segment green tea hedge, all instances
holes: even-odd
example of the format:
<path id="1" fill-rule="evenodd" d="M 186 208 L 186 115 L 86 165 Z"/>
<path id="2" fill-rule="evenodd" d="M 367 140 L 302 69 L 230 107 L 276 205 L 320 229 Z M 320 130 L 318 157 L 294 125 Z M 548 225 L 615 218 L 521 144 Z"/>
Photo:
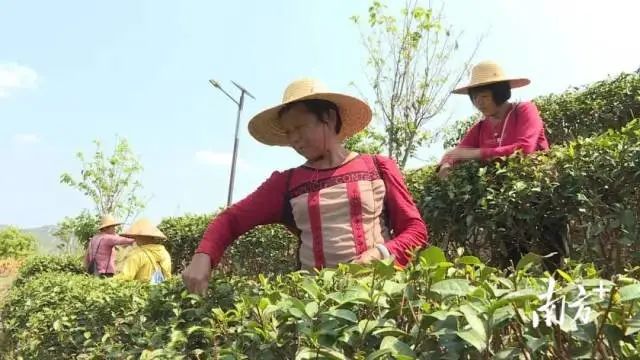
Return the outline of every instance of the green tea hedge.
<path id="1" fill-rule="evenodd" d="M 577 263 L 558 273 L 555 280 L 538 270 L 540 256 L 528 255 L 518 264 L 516 271 L 506 274 L 481 262 L 477 257 L 462 254 L 449 261 L 440 248 L 432 247 L 419 254 L 414 264 L 401 272 L 383 261 L 368 267 L 351 265 L 313 275 L 298 273 L 254 280 L 235 276 L 217 277 L 212 280 L 208 298 L 203 299 L 186 293 L 179 281 L 170 281 L 158 286 L 94 278 L 81 275 L 43 274 L 14 289 L 2 313 L 2 325 L 8 338 L 4 356 L 28 358 L 128 359 L 513 359 L 636 358 L 640 356 L 638 351 L 640 282 L 631 277 L 637 270 L 608 279 L 600 278 L 595 266 Z"/>
<path id="2" fill-rule="evenodd" d="M 550 248 L 546 225 L 554 225 L 562 237 L 558 243 L 568 245 L 570 258 L 588 262 L 593 261 L 610 273 L 623 271 L 627 263 L 638 263 L 640 245 L 640 121 L 634 120 L 619 131 L 610 130 L 597 137 L 575 140 L 563 146 L 556 146 L 547 152 L 528 157 L 514 156 L 489 164 L 469 163 L 458 166 L 446 180 L 439 179 L 432 166 L 407 175 L 407 181 L 416 201 L 420 204 L 423 216 L 429 225 L 431 242 L 446 249 L 450 253 L 459 247 L 464 247 L 497 266 L 505 257 L 504 249 L 507 242 L 520 242 L 541 253 Z"/>

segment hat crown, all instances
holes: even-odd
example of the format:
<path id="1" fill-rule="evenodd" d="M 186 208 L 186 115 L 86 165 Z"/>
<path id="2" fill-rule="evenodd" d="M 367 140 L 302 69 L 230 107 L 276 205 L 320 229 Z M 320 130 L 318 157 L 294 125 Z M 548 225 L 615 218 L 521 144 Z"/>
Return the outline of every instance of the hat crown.
<path id="1" fill-rule="evenodd" d="M 155 226 L 148 219 L 144 218 L 137 221 L 126 231 L 125 235 L 132 236 L 142 236 L 166 239 L 166 236 Z"/>
<path id="2" fill-rule="evenodd" d="M 472 68 L 471 80 L 470 83 L 473 84 L 481 83 L 489 81 L 497 81 L 501 80 L 506 79 L 505 73 L 501 66 L 496 63 L 492 61 L 484 61 L 479 63 Z"/>
<path id="3" fill-rule="evenodd" d="M 106 215 L 103 215 L 100 222 L 100 226 L 99 228 L 101 229 L 112 226 L 120 225 L 121 223 L 115 219 L 116 218 L 109 214 L 104 214 Z"/>
<path id="4" fill-rule="evenodd" d="M 318 80 L 311 78 L 302 78 L 294 81 L 287 86 L 284 92 L 283 97 L 282 103 L 285 103 L 297 100 L 303 97 L 319 93 L 328 92 L 327 87 L 323 83 Z"/>

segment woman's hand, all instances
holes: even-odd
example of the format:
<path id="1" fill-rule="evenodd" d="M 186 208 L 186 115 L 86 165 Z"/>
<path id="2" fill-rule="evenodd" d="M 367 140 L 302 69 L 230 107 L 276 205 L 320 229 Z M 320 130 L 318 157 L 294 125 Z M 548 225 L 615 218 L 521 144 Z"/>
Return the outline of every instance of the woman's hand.
<path id="1" fill-rule="evenodd" d="M 450 174 L 452 166 L 448 163 L 443 163 L 440 167 L 439 171 L 438 172 L 438 176 L 442 179 L 446 178 Z"/>
<path id="2" fill-rule="evenodd" d="M 207 291 L 211 274 L 211 261 L 209 255 L 202 253 L 196 253 L 193 257 L 191 262 L 183 272 L 182 275 L 183 281 L 189 292 L 205 296 Z"/>
<path id="3" fill-rule="evenodd" d="M 472 160 L 476 160 L 481 158 L 481 152 L 479 148 L 462 148 L 458 147 L 449 151 L 444 155 L 444 159 L 446 159 L 454 162 L 459 161 Z"/>
<path id="4" fill-rule="evenodd" d="M 374 248 L 368 250 L 364 252 L 352 260 L 352 263 L 359 264 L 366 264 L 370 263 L 374 260 L 380 260 L 384 259 L 382 253 L 378 249 L 374 247 Z"/>

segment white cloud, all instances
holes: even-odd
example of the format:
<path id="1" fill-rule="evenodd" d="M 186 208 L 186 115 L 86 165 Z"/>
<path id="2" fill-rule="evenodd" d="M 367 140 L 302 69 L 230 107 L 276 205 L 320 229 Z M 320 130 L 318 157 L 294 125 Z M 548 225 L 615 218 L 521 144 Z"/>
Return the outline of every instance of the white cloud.
<path id="1" fill-rule="evenodd" d="M 29 133 L 26 133 L 22 134 L 17 134 L 13 136 L 13 139 L 14 143 L 21 144 L 35 144 L 40 142 L 41 140 L 40 136 L 37 134 Z"/>
<path id="2" fill-rule="evenodd" d="M 230 167 L 232 162 L 232 153 L 221 152 L 217 152 L 206 150 L 196 151 L 195 157 L 196 161 L 203 164 L 215 166 L 226 166 Z M 240 169 L 246 170 L 249 168 L 249 164 L 242 160 L 243 159 L 237 158 L 237 168 Z"/>
<path id="3" fill-rule="evenodd" d="M 10 95 L 12 91 L 19 89 L 32 89 L 37 87 L 38 79 L 38 74 L 32 69 L 28 67 L 14 63 L 5 63 L 0 65 L 0 97 L 6 97 Z"/>

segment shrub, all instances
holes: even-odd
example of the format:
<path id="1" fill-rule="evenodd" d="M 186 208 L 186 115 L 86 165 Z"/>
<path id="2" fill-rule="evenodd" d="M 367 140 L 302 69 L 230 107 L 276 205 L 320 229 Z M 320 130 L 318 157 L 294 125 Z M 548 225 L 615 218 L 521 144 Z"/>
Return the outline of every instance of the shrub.
<path id="1" fill-rule="evenodd" d="M 535 249 L 545 249 L 550 245 L 545 226 L 550 224 L 556 226 L 562 238 L 555 240 L 560 243 L 565 242 L 569 245 L 571 258 L 595 262 L 608 272 L 620 272 L 628 262 L 637 262 L 640 248 L 640 189 L 637 185 L 640 179 L 640 121 L 633 121 L 619 131 L 611 130 L 600 136 L 588 139 L 578 139 L 564 146 L 553 147 L 549 152 L 526 157 L 517 155 L 486 165 L 473 162 L 459 165 L 446 180 L 439 179 L 432 167 L 420 170 L 408 175 L 410 187 L 421 204 L 423 216 L 430 226 L 431 242 L 451 252 L 463 246 L 494 264 L 505 258 L 505 243 L 521 242 Z"/>
<path id="2" fill-rule="evenodd" d="M 588 357 L 607 358 L 630 358 L 640 356 L 638 351 L 640 328 L 637 323 L 640 282 L 628 276 L 616 276 L 611 281 L 600 278 L 595 267 L 588 264 L 577 264 L 567 268 L 554 280 L 538 269 L 541 257 L 530 254 L 519 263 L 516 270 L 506 275 L 468 254 L 448 261 L 442 250 L 432 247 L 419 254 L 416 261 L 400 272 L 389 263 L 378 262 L 370 266 L 344 265 L 337 269 L 325 269 L 315 276 L 299 273 L 254 280 L 234 276 L 213 279 L 210 289 L 211 297 L 203 298 L 186 294 L 179 282 L 170 281 L 157 286 L 72 275 L 44 274 L 34 278 L 24 286 L 13 291 L 2 317 L 14 355 L 30 358 L 199 359 L 387 359 L 435 359 L 524 358 L 547 359 Z"/>
<path id="3" fill-rule="evenodd" d="M 37 255 L 28 258 L 20 268 L 19 270 L 17 279 L 15 284 L 16 286 L 24 283 L 33 277 L 43 273 L 55 272 L 57 273 L 84 274 L 85 272 L 84 266 L 81 257 L 67 255 L 63 256 Z"/>
<path id="4" fill-rule="evenodd" d="M 603 133 L 610 129 L 619 130 L 633 119 L 640 116 L 640 74 L 634 73 L 624 73 L 616 77 L 601 81 L 582 87 L 576 87 L 560 94 L 553 94 L 539 97 L 533 100 L 539 110 L 546 127 L 548 139 L 552 145 L 563 144 L 575 140 L 580 137 L 592 137 Z M 479 119 L 478 114 L 456 122 L 446 133 L 444 141 L 445 147 L 451 147 L 456 145 L 471 126 Z"/>
<path id="5" fill-rule="evenodd" d="M 298 239 L 282 226 L 275 225 L 259 227 L 245 234 L 232 244 L 225 254 L 219 269 L 221 271 L 242 275 L 265 273 L 284 273 L 295 270 L 297 265 L 297 252 Z M 186 216 L 167 218 L 163 219 L 159 225 L 160 230 L 169 238 L 166 244 L 174 265 L 174 271 L 181 272 L 191 259 L 213 215 L 184 215 Z"/>
<path id="6" fill-rule="evenodd" d="M 23 257 L 32 254 L 37 249 L 37 240 L 32 234 L 26 233 L 15 227 L 10 226 L 0 230 L 0 258 L 14 258 Z"/>
<path id="7" fill-rule="evenodd" d="M 45 358 L 54 359 L 70 359 L 90 352 L 101 343 L 109 328 L 115 326 L 121 321 L 129 316 L 135 316 L 144 305 L 147 294 L 145 285 L 134 282 L 119 283 L 88 276 L 54 272 L 48 272 L 32 277 L 21 286 L 15 287 L 10 291 L 9 298 L 2 312 L 3 330 L 8 336 L 8 346 L 16 354 L 24 358 L 37 359 Z"/>
<path id="8" fill-rule="evenodd" d="M 210 220 L 213 216 L 212 214 L 196 215 L 187 214 L 179 217 L 171 217 L 162 219 L 158 227 L 168 238 L 165 245 L 171 256 L 173 267 L 175 272 L 182 271 L 190 261 L 203 235 Z"/>

